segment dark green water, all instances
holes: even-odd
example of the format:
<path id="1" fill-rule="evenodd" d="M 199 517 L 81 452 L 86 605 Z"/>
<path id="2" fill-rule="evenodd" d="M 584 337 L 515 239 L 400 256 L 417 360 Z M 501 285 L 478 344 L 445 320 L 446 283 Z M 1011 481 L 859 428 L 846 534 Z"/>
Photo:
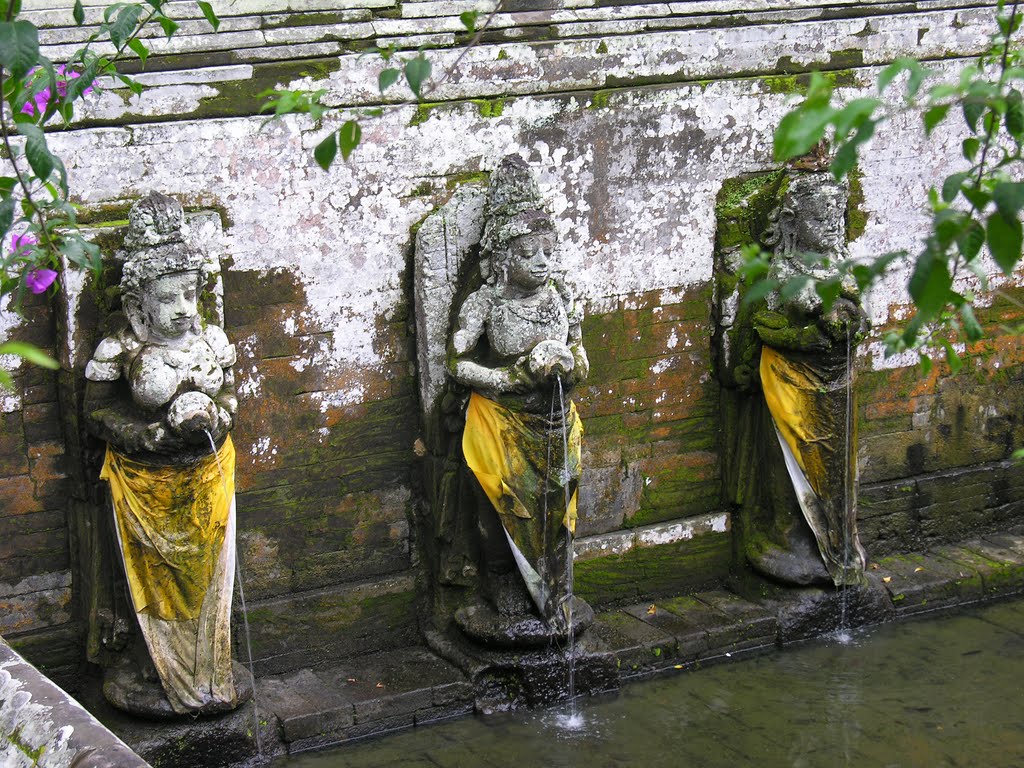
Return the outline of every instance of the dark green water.
<path id="1" fill-rule="evenodd" d="M 584 726 L 576 731 L 559 726 L 566 709 L 457 720 L 340 747 L 331 752 L 304 754 L 274 765 L 283 768 L 539 767 L 544 766 L 745 768 L 855 766 L 865 768 L 892 766 L 1024 767 L 1024 602 L 998 604 L 955 616 L 884 626 L 855 635 L 850 645 L 818 642 L 770 655 L 625 686 L 618 696 L 581 702 Z"/>

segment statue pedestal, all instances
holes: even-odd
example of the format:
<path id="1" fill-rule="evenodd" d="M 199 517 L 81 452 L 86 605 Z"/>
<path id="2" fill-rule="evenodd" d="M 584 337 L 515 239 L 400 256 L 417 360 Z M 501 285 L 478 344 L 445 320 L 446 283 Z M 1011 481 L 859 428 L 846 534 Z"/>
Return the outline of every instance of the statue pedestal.
<path id="1" fill-rule="evenodd" d="M 455 614 L 455 622 L 468 638 L 486 647 L 505 649 L 546 648 L 555 643 L 565 643 L 569 635 L 569 628 L 564 626 L 554 626 L 531 614 L 505 615 L 497 611 L 489 603 L 481 602 L 459 609 Z M 577 636 L 593 623 L 594 616 L 592 608 L 583 600 L 574 596 L 572 600 L 572 635 Z"/>
<path id="2" fill-rule="evenodd" d="M 475 710 L 485 714 L 527 707 L 543 707 L 578 696 L 614 691 L 620 686 L 617 664 L 614 654 L 589 642 L 583 623 L 589 625 L 593 620 L 593 610 L 580 599 L 574 612 L 580 614 L 581 624 L 574 623 L 574 638 L 571 660 L 569 654 L 569 641 L 565 632 L 553 629 L 538 618 L 520 617 L 500 617 L 488 606 L 476 605 L 456 611 L 455 623 L 444 632 L 436 631 L 425 633 L 430 649 L 463 671 L 473 685 Z"/>
<path id="3" fill-rule="evenodd" d="M 124 712 L 152 719 L 177 719 L 199 715 L 212 715 L 233 711 L 253 697 L 253 679 L 248 669 L 236 661 L 231 662 L 236 694 L 233 702 L 212 702 L 198 711 L 183 714 L 174 711 L 165 694 L 159 679 L 153 674 L 152 679 L 143 672 L 135 661 L 128 659 L 104 671 L 103 693 L 108 702 Z"/>

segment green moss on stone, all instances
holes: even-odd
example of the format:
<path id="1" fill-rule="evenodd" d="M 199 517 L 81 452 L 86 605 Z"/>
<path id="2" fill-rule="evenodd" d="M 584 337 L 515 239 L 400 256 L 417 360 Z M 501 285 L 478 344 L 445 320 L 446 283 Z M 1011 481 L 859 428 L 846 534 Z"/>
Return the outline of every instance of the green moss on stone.
<path id="1" fill-rule="evenodd" d="M 487 99 L 473 100 L 473 103 L 477 105 L 480 116 L 486 118 L 491 118 L 500 117 L 503 113 L 505 102 L 504 98 L 499 97 L 494 99 Z"/>
<path id="2" fill-rule="evenodd" d="M 460 174 L 456 174 L 449 177 L 446 182 L 446 189 L 453 190 L 459 186 L 466 184 L 486 183 L 489 178 L 489 173 L 485 171 L 469 172 Z"/>
<path id="3" fill-rule="evenodd" d="M 862 235 L 866 228 L 868 215 L 863 209 L 864 199 L 864 192 L 862 182 L 863 174 L 858 167 L 854 167 L 848 175 L 849 189 L 847 212 L 847 227 L 846 234 L 848 242 L 856 239 Z"/>
<path id="4" fill-rule="evenodd" d="M 508 53 L 503 49 L 499 49 L 496 60 L 507 60 L 509 57 Z"/>
<path id="5" fill-rule="evenodd" d="M 577 562 L 574 568 L 574 592 L 595 606 L 687 592 L 722 578 L 728 573 L 731 557 L 731 540 L 728 533 L 706 533 L 686 541 L 643 548 L 635 548 L 621 555 L 615 555 Z"/>
<path id="6" fill-rule="evenodd" d="M 605 41 L 601 41 L 596 49 L 596 53 L 600 54 L 604 54 L 608 53 L 608 49 L 607 45 Z"/>
<path id="7" fill-rule="evenodd" d="M 440 105 L 439 103 L 432 103 L 422 102 L 417 105 L 416 110 L 408 125 L 414 127 L 425 123 L 429 118 L 432 111 Z"/>
<path id="8" fill-rule="evenodd" d="M 597 91 L 592 95 L 588 109 L 599 109 L 606 108 L 609 103 L 610 91 L 606 90 L 600 90 L 602 91 Z"/>

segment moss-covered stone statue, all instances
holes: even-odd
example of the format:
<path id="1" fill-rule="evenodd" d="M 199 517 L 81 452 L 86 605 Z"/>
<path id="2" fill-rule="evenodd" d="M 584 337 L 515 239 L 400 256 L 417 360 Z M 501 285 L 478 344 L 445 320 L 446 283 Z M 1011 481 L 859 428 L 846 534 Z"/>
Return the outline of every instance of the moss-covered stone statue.
<path id="1" fill-rule="evenodd" d="M 492 173 L 489 186 L 462 186 L 441 209 L 427 218 L 417 232 L 416 279 L 418 338 L 425 425 L 428 527 L 425 531 L 425 554 L 432 569 L 436 627 L 443 629 L 453 616 L 463 635 L 485 646 L 511 648 L 543 646 L 587 627 L 593 614 L 582 600 L 569 600 L 571 540 L 575 527 L 583 427 L 570 396 L 573 387 L 588 375 L 589 365 L 581 339 L 581 310 L 558 268 L 556 232 L 530 168 L 519 156 L 507 156 Z"/>
<path id="2" fill-rule="evenodd" d="M 748 178 L 723 193 L 719 204 L 717 368 L 722 385 L 725 432 L 724 480 L 726 493 L 734 508 L 735 538 L 739 556 L 757 571 L 784 583 L 852 585 L 864 582 L 865 555 L 857 534 L 857 470 L 856 407 L 851 378 L 856 342 L 865 324 L 855 283 L 840 279 L 831 264 L 846 255 L 847 189 L 825 170 L 813 167 Z M 794 292 L 777 290 L 761 302 L 743 303 L 746 287 L 735 275 L 738 244 L 758 239 L 773 252 L 770 275 L 784 285 L 799 286 L 801 275 L 838 283 L 839 294 L 827 311 L 811 280 Z"/>
<path id="3" fill-rule="evenodd" d="M 229 435 L 237 407 L 232 370 L 236 352 L 221 328 L 200 317 L 199 301 L 207 281 L 205 256 L 190 240 L 181 204 L 155 192 L 132 207 L 122 253 L 121 301 L 124 317 L 100 343 L 86 368 L 86 421 L 91 432 L 108 443 L 100 477 L 109 484 L 119 549 L 131 600 L 147 652 L 109 673 L 104 692 L 117 707 L 147 714 L 194 714 L 230 710 L 243 701 L 235 684 L 231 654 L 230 617 L 235 564 L 234 449 Z M 155 693 L 146 687 L 154 672 L 160 684 Z"/>

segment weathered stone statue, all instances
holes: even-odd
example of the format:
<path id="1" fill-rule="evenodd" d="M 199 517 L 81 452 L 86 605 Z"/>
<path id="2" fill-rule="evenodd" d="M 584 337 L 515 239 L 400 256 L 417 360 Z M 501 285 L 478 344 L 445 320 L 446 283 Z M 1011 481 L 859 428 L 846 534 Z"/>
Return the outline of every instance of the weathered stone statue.
<path id="1" fill-rule="evenodd" d="M 181 204 L 154 192 L 133 207 L 124 243 L 121 293 L 124 321 L 100 343 L 87 366 L 86 417 L 89 429 L 108 444 L 100 477 L 109 483 L 120 553 L 135 614 L 166 701 L 148 701 L 144 692 L 147 662 L 119 676 L 108 676 L 105 692 L 115 705 L 133 711 L 160 714 L 168 705 L 175 714 L 221 712 L 241 704 L 232 672 L 230 618 L 235 563 L 234 450 L 229 434 L 237 407 L 232 370 L 236 352 L 221 328 L 201 318 L 198 303 L 207 279 L 204 255 L 190 242 Z"/>
<path id="2" fill-rule="evenodd" d="M 736 539 L 743 558 L 758 571 L 786 583 L 852 585 L 864 581 L 865 554 L 858 539 L 856 520 L 857 474 L 856 407 L 851 378 L 855 344 L 865 322 L 854 281 L 840 277 L 832 264 L 846 256 L 846 226 L 847 190 L 825 170 L 789 171 L 780 177 L 762 243 L 773 249 L 770 275 L 784 286 L 803 276 L 834 282 L 839 294 L 828 310 L 811 281 L 786 299 L 778 289 L 763 303 L 741 307 L 742 286 L 736 283 L 730 293 L 720 278 L 719 365 L 723 385 L 741 390 L 748 403 L 725 402 L 727 430 L 726 479 L 738 508 Z M 730 255 L 726 253 L 720 266 L 728 273 Z"/>
<path id="3" fill-rule="evenodd" d="M 426 221 L 418 234 L 418 318 L 421 325 L 421 365 L 429 447 L 428 479 L 435 530 L 434 557 L 441 602 L 450 586 L 460 595 L 452 609 L 463 633 L 484 644 L 506 646 L 542 645 L 586 626 L 592 613 L 583 601 L 569 601 L 568 554 L 575 524 L 583 427 L 568 392 L 588 375 L 589 365 L 581 338 L 581 311 L 557 269 L 555 228 L 530 169 L 518 156 L 509 156 L 496 169 L 485 192 L 478 187 L 461 189 L 447 206 Z"/>

